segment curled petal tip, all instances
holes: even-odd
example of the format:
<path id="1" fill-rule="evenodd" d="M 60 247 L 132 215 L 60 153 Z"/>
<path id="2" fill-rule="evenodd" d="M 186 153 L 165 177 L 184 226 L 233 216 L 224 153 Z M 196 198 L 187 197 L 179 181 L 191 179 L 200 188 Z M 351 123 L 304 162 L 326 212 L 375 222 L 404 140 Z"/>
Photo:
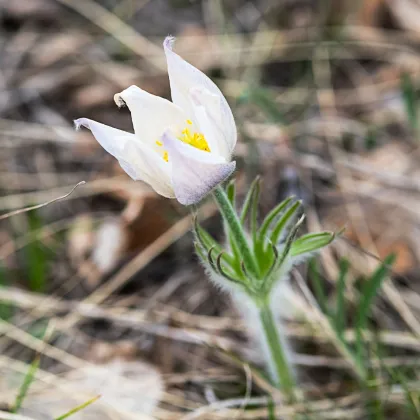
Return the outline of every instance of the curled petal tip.
<path id="1" fill-rule="evenodd" d="M 89 128 L 89 124 L 86 118 L 81 118 L 74 120 L 74 125 L 76 130 L 79 130 L 82 126 L 88 128 Z"/>
<path id="2" fill-rule="evenodd" d="M 168 49 L 172 51 L 174 42 L 176 38 L 173 36 L 170 35 L 165 38 L 163 45 L 165 49 Z"/>
<path id="3" fill-rule="evenodd" d="M 124 101 L 120 95 L 122 94 L 120 93 L 118 93 L 114 95 L 114 101 L 119 108 L 124 107 L 126 106 L 126 102 Z"/>
<path id="4" fill-rule="evenodd" d="M 115 94 L 114 97 L 114 101 L 119 108 L 127 106 L 127 102 L 124 98 L 124 96 L 132 96 L 137 94 L 138 96 L 138 92 L 141 91 L 136 85 L 132 85 L 122 91 Z"/>

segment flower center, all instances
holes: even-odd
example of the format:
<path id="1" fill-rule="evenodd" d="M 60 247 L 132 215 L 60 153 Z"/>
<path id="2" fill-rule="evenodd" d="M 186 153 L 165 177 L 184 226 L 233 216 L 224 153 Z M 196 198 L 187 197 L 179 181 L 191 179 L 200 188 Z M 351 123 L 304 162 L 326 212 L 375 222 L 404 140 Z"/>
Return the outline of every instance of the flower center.
<path id="1" fill-rule="evenodd" d="M 182 130 L 181 134 L 178 138 L 179 140 L 196 148 L 210 153 L 210 149 L 205 137 L 202 133 L 192 132 L 189 127 L 193 124 L 191 120 L 186 120 L 188 126 L 183 130 Z M 163 159 L 168 163 L 168 152 L 164 150 Z M 159 146 L 163 146 L 163 143 L 157 139 L 156 144 Z"/>
<path id="2" fill-rule="evenodd" d="M 181 141 L 199 149 L 210 153 L 210 149 L 204 135 L 201 133 L 191 133 L 191 129 L 187 126 L 182 132 L 182 134 L 179 138 Z M 190 120 L 186 120 L 187 124 L 191 126 L 192 125 L 192 121 Z"/>

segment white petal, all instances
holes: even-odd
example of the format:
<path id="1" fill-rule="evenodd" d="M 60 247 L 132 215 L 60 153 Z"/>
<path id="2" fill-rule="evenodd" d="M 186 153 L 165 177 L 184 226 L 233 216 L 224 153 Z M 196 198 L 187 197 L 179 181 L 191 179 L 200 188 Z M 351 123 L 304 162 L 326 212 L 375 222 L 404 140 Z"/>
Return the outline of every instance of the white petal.
<path id="1" fill-rule="evenodd" d="M 89 119 L 85 118 L 81 118 L 74 121 L 77 130 L 82 126 L 90 129 L 96 139 L 106 151 L 118 159 L 122 155 L 126 142 L 135 137 L 133 134 L 123 131 Z"/>
<path id="2" fill-rule="evenodd" d="M 177 139 L 168 131 L 163 136 L 164 147 L 168 150 L 169 160 L 172 164 L 172 182 L 176 198 L 182 205 L 190 205 L 198 202 L 202 199 L 214 188 L 232 174 L 236 166 L 236 162 L 227 162 L 223 159 L 210 153 L 199 150 Z"/>
<path id="3" fill-rule="evenodd" d="M 126 157 L 118 160 L 121 166 L 134 180 L 140 180 L 147 183 L 159 194 L 168 198 L 175 198 L 171 178 L 171 164 L 165 161 L 161 156 L 145 143 L 140 142 L 138 141 L 127 143 L 124 152 Z"/>
<path id="4" fill-rule="evenodd" d="M 82 118 L 75 121 L 76 127 L 84 126 L 91 130 L 96 139 L 106 151 L 115 157 L 119 162 L 121 166 L 133 180 L 141 180 L 151 185 L 154 190 L 165 197 L 175 198 L 170 177 L 171 169 L 169 163 L 165 162 L 161 156 L 145 143 L 141 142 L 135 135 L 100 123 L 86 118 Z"/>
<path id="5" fill-rule="evenodd" d="M 237 136 L 236 127 L 232 112 L 224 96 L 214 82 L 202 72 L 184 60 L 172 51 L 172 45 L 175 38 L 167 37 L 164 42 L 164 48 L 166 56 L 172 96 L 172 101 L 181 108 L 189 115 L 193 115 L 193 111 L 189 96 L 192 88 L 200 87 L 204 88 L 212 94 L 220 97 L 220 109 L 219 113 L 221 117 L 223 128 L 229 143 L 229 150 L 231 153 L 235 145 Z"/>
<path id="6" fill-rule="evenodd" d="M 227 138 L 228 134 L 224 129 L 220 111 L 220 96 L 212 94 L 206 89 L 202 88 L 192 88 L 190 92 L 190 98 L 200 130 L 205 136 L 211 151 L 224 157 L 225 159 L 230 160 L 232 151 L 229 139 Z"/>
<path id="7" fill-rule="evenodd" d="M 165 129 L 170 128 L 181 131 L 185 126 L 188 117 L 182 109 L 165 99 L 151 94 L 143 90 L 133 85 L 113 97 L 118 106 L 127 105 L 131 112 L 134 130 L 137 136 L 143 141 L 145 141 L 151 145 L 156 146 L 156 141 L 160 139 Z"/>

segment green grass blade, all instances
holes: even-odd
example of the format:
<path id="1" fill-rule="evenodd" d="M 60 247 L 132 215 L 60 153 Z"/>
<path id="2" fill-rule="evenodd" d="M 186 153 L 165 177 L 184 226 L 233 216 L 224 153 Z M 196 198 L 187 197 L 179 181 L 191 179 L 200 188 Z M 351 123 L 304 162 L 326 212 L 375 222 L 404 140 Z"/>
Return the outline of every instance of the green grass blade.
<path id="1" fill-rule="evenodd" d="M 401 76 L 401 88 L 405 106 L 408 122 L 414 133 L 418 133 L 417 103 L 417 101 L 414 84 L 411 77 L 409 73 L 405 72 Z"/>
<path id="2" fill-rule="evenodd" d="M 29 367 L 18 393 L 12 408 L 11 413 L 17 413 L 20 409 L 30 387 L 35 377 L 36 372 L 39 368 L 40 358 L 38 354 L 35 358 Z"/>
<path id="3" fill-rule="evenodd" d="M 346 310 L 345 287 L 345 283 L 350 264 L 346 259 L 341 259 L 339 267 L 339 276 L 337 284 L 336 310 L 335 313 L 335 323 L 336 329 L 339 335 L 343 336 L 344 331 L 345 327 L 346 315 Z"/>
<path id="4" fill-rule="evenodd" d="M 7 271 L 2 262 L 0 260 L 0 320 L 8 321 L 12 316 L 13 314 L 13 306 L 11 303 L 7 302 L 1 300 L 1 289 L 6 286 L 8 282 L 7 279 Z"/>
<path id="5" fill-rule="evenodd" d="M 381 366 L 388 374 L 393 382 L 393 383 L 401 385 L 404 392 L 406 403 L 405 409 L 408 415 L 407 419 L 413 419 L 420 420 L 420 398 L 419 391 L 414 389 L 410 389 L 406 373 L 400 369 L 391 367 L 386 364 L 382 362 L 382 358 L 378 357 L 379 361 L 381 362 Z M 413 370 L 411 376 L 415 377 L 417 372 Z"/>
<path id="6" fill-rule="evenodd" d="M 317 300 L 318 304 L 320 308 L 324 314 L 328 315 L 329 311 L 327 304 L 327 299 L 321 277 L 320 277 L 316 259 L 312 258 L 309 262 L 308 267 L 310 275 L 309 277 L 314 291 L 314 294 Z"/>
<path id="7" fill-rule="evenodd" d="M 269 397 L 268 404 L 267 403 L 268 416 L 268 420 L 276 420 L 275 408 L 275 404 L 272 398 Z"/>
<path id="8" fill-rule="evenodd" d="M 393 254 L 387 256 L 383 262 L 375 271 L 370 278 L 366 280 L 362 288 L 360 300 L 357 307 L 357 311 L 355 323 L 357 356 L 359 363 L 363 363 L 364 357 L 364 353 L 363 332 L 366 326 L 368 317 L 371 309 L 372 304 L 380 289 L 384 280 L 386 279 L 389 269 L 395 260 L 396 256 Z"/>
<path id="9" fill-rule="evenodd" d="M 76 407 L 72 409 L 66 413 L 60 416 L 55 418 L 54 420 L 62 420 L 66 419 L 76 413 L 82 410 L 93 403 L 97 401 L 101 396 L 102 395 L 99 395 L 95 397 Z"/>
<path id="10" fill-rule="evenodd" d="M 365 327 L 370 310 L 371 306 L 381 287 L 383 282 L 386 278 L 388 274 L 390 266 L 394 263 L 396 256 L 393 254 L 391 254 L 385 258 L 385 259 L 365 283 L 362 289 L 361 297 L 358 305 L 357 312 L 357 325 L 363 328 Z"/>
<path id="11" fill-rule="evenodd" d="M 420 420 L 420 404 L 419 391 L 414 390 L 410 390 L 410 388 L 404 375 L 398 371 L 394 371 L 394 380 L 396 379 L 403 389 L 406 402 L 406 407 L 407 414 L 409 414 L 408 418 L 413 419 Z"/>
<path id="12" fill-rule="evenodd" d="M 46 286 L 48 256 L 45 248 L 40 240 L 36 239 L 29 242 L 26 248 L 27 263 L 28 261 L 27 271 L 30 289 L 35 292 L 41 292 L 45 290 Z M 43 223 L 37 212 L 34 210 L 27 213 L 27 217 L 30 235 L 35 235 L 42 227 Z"/>

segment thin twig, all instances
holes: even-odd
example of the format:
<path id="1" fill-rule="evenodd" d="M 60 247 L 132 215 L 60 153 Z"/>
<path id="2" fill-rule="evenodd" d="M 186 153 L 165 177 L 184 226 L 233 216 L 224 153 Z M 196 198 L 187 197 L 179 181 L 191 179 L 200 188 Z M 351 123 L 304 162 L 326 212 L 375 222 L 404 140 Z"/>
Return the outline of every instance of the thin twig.
<path id="1" fill-rule="evenodd" d="M 81 181 L 73 187 L 71 191 L 64 195 L 43 203 L 37 205 L 26 207 L 1 215 L 0 216 L 0 220 L 4 220 L 5 219 L 22 213 L 41 208 L 48 205 L 66 198 L 73 193 L 73 192 L 78 186 L 86 184 L 86 182 L 85 181 Z"/>

